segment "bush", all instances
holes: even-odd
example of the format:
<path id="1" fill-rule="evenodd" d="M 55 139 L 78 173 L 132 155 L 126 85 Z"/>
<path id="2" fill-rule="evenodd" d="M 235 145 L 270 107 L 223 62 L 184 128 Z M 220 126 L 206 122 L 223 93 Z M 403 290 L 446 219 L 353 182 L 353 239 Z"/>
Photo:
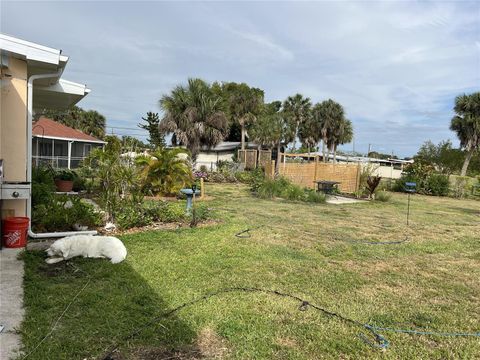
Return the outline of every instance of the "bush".
<path id="1" fill-rule="evenodd" d="M 130 200 L 124 200 L 118 203 L 117 206 L 114 217 L 116 223 L 120 229 L 127 229 L 135 227 L 140 227 L 152 224 L 153 223 L 153 219 L 143 206 L 143 202 L 138 202 L 134 201 Z"/>
<path id="2" fill-rule="evenodd" d="M 37 205 L 33 208 L 32 215 L 32 224 L 36 232 L 43 232 L 64 231 L 75 230 L 74 225 L 92 227 L 101 225 L 102 221 L 101 215 L 97 212 L 91 204 L 87 204 L 77 197 L 57 196 L 51 195 L 46 202 Z"/>
<path id="3" fill-rule="evenodd" d="M 275 197 L 278 197 L 293 201 L 315 202 L 318 203 L 326 201 L 326 196 L 322 193 L 318 193 L 310 189 L 305 189 L 293 184 L 285 178 L 281 177 L 273 180 L 262 177 L 258 177 L 252 182 L 251 189 L 255 196 L 265 199 L 271 199 Z"/>
<path id="4" fill-rule="evenodd" d="M 450 189 L 452 197 L 460 198 L 469 196 L 473 191 L 473 187 L 475 183 L 475 178 L 470 177 L 466 176 L 462 177 L 463 176 L 455 176 L 453 175 L 449 177 L 450 183 Z"/>
<path id="5" fill-rule="evenodd" d="M 375 195 L 375 201 L 386 202 L 390 201 L 390 200 L 392 196 L 391 194 L 383 190 L 382 191 L 378 191 Z"/>
<path id="6" fill-rule="evenodd" d="M 150 225 L 156 222 L 168 223 L 183 222 L 192 220 L 192 215 L 188 216 L 186 214 L 184 202 L 152 201 L 143 202 L 139 201 L 124 200 L 119 205 L 115 214 L 115 221 L 119 228 L 124 230 L 135 227 L 140 227 Z M 207 206 L 198 202 L 195 206 L 195 223 L 210 218 L 210 212 Z"/>
<path id="7" fill-rule="evenodd" d="M 429 194 L 437 196 L 447 196 L 449 192 L 449 181 L 448 176 L 440 174 L 433 174 L 428 177 L 426 185 L 426 189 L 425 189 Z"/>
<path id="8" fill-rule="evenodd" d="M 36 205 L 48 203 L 53 195 L 56 188 L 54 182 L 54 171 L 51 167 L 47 166 L 40 166 L 36 167 L 32 167 L 32 206 L 35 207 Z"/>

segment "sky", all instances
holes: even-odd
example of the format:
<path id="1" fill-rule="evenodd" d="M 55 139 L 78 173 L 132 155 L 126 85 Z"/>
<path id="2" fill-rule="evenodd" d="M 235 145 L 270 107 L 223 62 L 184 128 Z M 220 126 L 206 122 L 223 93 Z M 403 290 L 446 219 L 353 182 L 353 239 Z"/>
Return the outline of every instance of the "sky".
<path id="1" fill-rule="evenodd" d="M 354 127 L 355 141 L 342 149 L 366 153 L 370 144 L 372 150 L 402 156 L 414 155 L 423 142 L 430 139 L 435 143 L 448 139 L 459 145 L 449 127 L 455 95 L 480 91 L 480 2 L 389 1 L 385 2 L 362 1 L 284 2 L 145 2 L 101 1 L 28 2 L 0 0 L 0 32 L 61 50 L 71 58 L 62 77 L 69 80 L 87 84 L 93 91 L 78 105 L 86 109 L 94 109 L 105 115 L 109 133 L 134 135 L 145 141 L 147 135 L 136 127 L 147 111 L 162 112 L 157 101 L 176 85 L 185 83 L 189 77 L 199 77 L 209 82 L 218 81 L 244 82 L 264 90 L 266 101 L 283 100 L 290 95 L 301 93 L 316 103 L 330 98 L 342 104 Z"/>

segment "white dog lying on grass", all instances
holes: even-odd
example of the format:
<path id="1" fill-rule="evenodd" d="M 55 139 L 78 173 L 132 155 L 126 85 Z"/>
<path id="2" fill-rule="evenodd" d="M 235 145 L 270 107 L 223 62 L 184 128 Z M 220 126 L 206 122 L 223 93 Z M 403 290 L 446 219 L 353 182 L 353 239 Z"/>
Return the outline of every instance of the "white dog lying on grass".
<path id="1" fill-rule="evenodd" d="M 81 235 L 73 235 L 55 241 L 46 251 L 49 257 L 45 260 L 49 264 L 53 264 L 78 256 L 94 258 L 109 258 L 113 264 L 122 262 L 126 257 L 127 251 L 123 243 L 118 238 L 107 236 Z"/>

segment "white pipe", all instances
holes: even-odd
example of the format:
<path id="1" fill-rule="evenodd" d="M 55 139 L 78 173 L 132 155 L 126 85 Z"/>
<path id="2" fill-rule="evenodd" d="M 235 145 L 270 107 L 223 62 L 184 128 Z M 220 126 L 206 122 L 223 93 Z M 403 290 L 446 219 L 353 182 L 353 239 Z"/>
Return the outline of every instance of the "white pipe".
<path id="1" fill-rule="evenodd" d="M 54 73 L 46 74 L 33 75 L 28 78 L 27 87 L 27 173 L 27 181 L 31 187 L 32 175 L 32 133 L 33 111 L 33 83 L 35 80 L 59 77 L 63 74 L 63 67 L 58 72 Z M 60 232 L 44 233 L 38 234 L 33 232 L 31 228 L 31 220 L 29 223 L 28 235 L 33 238 L 46 238 L 61 237 L 84 234 L 87 235 L 93 235 L 97 234 L 97 231 L 82 231 Z M 32 204 L 31 203 L 31 195 L 27 201 L 27 217 L 31 219 Z"/>

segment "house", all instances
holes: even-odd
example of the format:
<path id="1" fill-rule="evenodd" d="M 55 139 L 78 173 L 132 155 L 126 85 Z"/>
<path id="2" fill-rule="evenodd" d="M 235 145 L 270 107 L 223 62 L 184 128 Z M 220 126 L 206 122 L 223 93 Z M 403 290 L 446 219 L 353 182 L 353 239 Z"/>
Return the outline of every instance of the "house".
<path id="1" fill-rule="evenodd" d="M 198 154 L 196 159 L 195 166 L 197 170 L 204 167 L 208 170 L 216 170 L 217 164 L 221 161 L 233 161 L 238 151 L 241 147 L 241 142 L 227 142 L 225 141 L 220 143 L 216 146 L 212 148 L 203 147 Z M 246 149 L 257 149 L 258 145 L 250 143 L 246 143 Z"/>
<path id="2" fill-rule="evenodd" d="M 63 80 L 62 75 L 69 59 L 59 50 L 16 38 L 8 35 L 0 34 L 1 73 L 0 126 L 0 197 L 2 218 L 8 216 L 31 216 L 31 183 L 33 114 L 36 110 L 51 109 L 67 109 L 85 97 L 90 91 L 85 85 Z"/>
<path id="3" fill-rule="evenodd" d="M 32 125 L 32 153 L 33 165 L 37 166 L 41 164 L 49 164 L 55 168 L 66 168 L 70 169 L 77 168 L 81 162 L 90 152 L 94 148 L 103 146 L 105 142 L 94 137 L 45 117 L 41 117 Z"/>
<path id="4" fill-rule="evenodd" d="M 405 166 L 414 162 L 413 160 L 403 160 L 390 158 L 388 159 L 381 159 L 368 157 L 358 156 L 336 155 L 335 160 L 338 163 L 347 163 L 360 164 L 364 168 L 370 167 L 372 175 L 388 179 L 399 179 L 404 171 Z M 309 154 L 286 154 L 286 157 L 291 159 L 303 161 L 313 161 L 317 156 L 322 162 L 323 156 L 322 152 L 313 152 Z M 328 162 L 333 162 L 334 154 L 328 154 Z"/>

